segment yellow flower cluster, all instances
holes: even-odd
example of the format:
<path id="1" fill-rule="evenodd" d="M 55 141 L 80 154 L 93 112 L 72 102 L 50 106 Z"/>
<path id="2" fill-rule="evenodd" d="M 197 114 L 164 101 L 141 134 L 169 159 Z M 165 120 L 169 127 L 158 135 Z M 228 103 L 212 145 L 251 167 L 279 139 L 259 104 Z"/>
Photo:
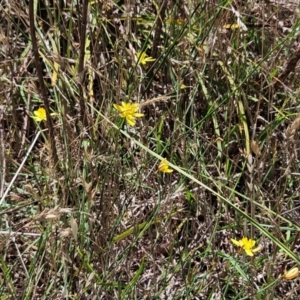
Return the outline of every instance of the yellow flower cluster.
<path id="1" fill-rule="evenodd" d="M 32 118 L 36 121 L 39 122 L 43 121 L 47 121 L 47 119 L 46 110 L 42 107 L 39 108 L 32 113 L 34 114 L 30 117 Z M 58 114 L 54 112 L 49 114 L 51 115 L 49 116 L 55 116 Z"/>
<path id="2" fill-rule="evenodd" d="M 246 253 L 249 256 L 253 256 L 255 252 L 259 251 L 260 249 L 260 247 L 258 247 L 254 248 L 256 241 L 251 239 L 246 238 L 248 237 L 243 237 L 242 239 L 238 241 L 239 240 L 231 239 L 231 242 L 237 246 L 241 247 Z"/>
<path id="3" fill-rule="evenodd" d="M 173 169 L 170 168 L 166 159 L 163 159 L 160 163 L 158 167 L 159 171 L 163 172 L 164 173 L 169 173 L 173 172 Z"/>
<path id="4" fill-rule="evenodd" d="M 146 52 L 137 52 L 136 55 L 138 59 L 138 63 L 141 64 L 145 65 L 149 62 L 154 61 L 156 60 L 150 56 L 147 55 Z"/>
<path id="5" fill-rule="evenodd" d="M 46 113 L 45 109 L 41 107 L 32 113 L 35 115 L 31 116 L 34 120 L 38 122 L 45 121 L 47 120 Z"/>
<path id="6" fill-rule="evenodd" d="M 139 104 L 135 103 L 131 103 L 121 102 L 121 105 L 113 104 L 114 108 L 118 110 L 120 117 L 125 118 L 127 122 L 130 126 L 134 126 L 135 124 L 135 118 L 144 116 L 143 114 L 139 113 L 138 112 L 139 108 Z"/>

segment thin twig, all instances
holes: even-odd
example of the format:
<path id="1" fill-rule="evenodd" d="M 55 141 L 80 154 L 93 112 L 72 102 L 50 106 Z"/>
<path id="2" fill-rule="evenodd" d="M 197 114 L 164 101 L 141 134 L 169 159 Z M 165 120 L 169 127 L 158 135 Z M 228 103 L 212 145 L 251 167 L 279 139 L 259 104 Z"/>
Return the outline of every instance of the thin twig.
<path id="1" fill-rule="evenodd" d="M 21 170 L 25 163 L 28 157 L 36 142 L 41 132 L 40 130 L 36 135 L 36 136 L 29 148 L 26 154 L 26 155 L 23 160 L 15 174 L 8 186 L 2 197 L 0 201 L 0 207 L 2 203 L 10 190 L 13 184 Z"/>
<path id="2" fill-rule="evenodd" d="M 0 235 L 18 236 L 22 235 L 25 236 L 39 237 L 42 235 L 39 233 L 35 233 L 27 232 L 29 233 L 24 232 L 20 232 L 6 231 L 0 231 Z"/>
<path id="3" fill-rule="evenodd" d="M 4 189 L 5 180 L 6 170 L 6 165 L 5 152 L 4 137 L 3 139 L 4 134 L 2 121 L 3 117 L 3 111 L 4 107 L 2 105 L 0 108 L 0 157 L 1 172 L 0 185 L 0 197 L 2 197 Z"/>

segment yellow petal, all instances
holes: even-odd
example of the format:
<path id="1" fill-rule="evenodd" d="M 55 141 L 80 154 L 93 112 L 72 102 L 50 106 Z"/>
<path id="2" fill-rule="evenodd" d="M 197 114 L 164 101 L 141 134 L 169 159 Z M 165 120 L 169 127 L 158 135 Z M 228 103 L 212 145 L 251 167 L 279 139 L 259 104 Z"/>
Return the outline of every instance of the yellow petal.
<path id="1" fill-rule="evenodd" d="M 134 113 L 133 116 L 136 117 L 140 117 L 144 116 L 144 114 L 138 113 Z"/>
<path id="2" fill-rule="evenodd" d="M 140 53 L 142 52 L 137 52 L 136 55 L 138 59 L 138 63 L 139 63 L 145 64 L 145 60 L 144 62 L 146 55 L 146 53 L 144 52 Z"/>
<path id="3" fill-rule="evenodd" d="M 145 58 L 145 62 L 149 62 L 157 60 L 153 58 L 149 56 L 150 57 Z"/>
<path id="4" fill-rule="evenodd" d="M 137 52 L 136 55 L 138 59 L 141 58 L 143 58 L 145 56 L 145 52 Z"/>
<path id="5" fill-rule="evenodd" d="M 249 256 L 253 256 L 253 252 L 251 250 L 247 249 L 245 249 L 246 254 Z"/>
<path id="6" fill-rule="evenodd" d="M 145 65 L 148 62 L 155 61 L 155 59 L 147 55 L 146 52 L 137 52 L 136 55 L 138 59 L 138 63 Z"/>
<path id="7" fill-rule="evenodd" d="M 243 237 L 241 241 L 243 245 L 249 245 L 249 244 L 250 240 L 249 242 L 247 237 Z"/>
<path id="8" fill-rule="evenodd" d="M 127 117 L 126 115 L 126 120 L 129 125 L 131 126 L 135 126 L 135 120 L 133 116 L 129 115 Z"/>
<path id="9" fill-rule="evenodd" d="M 125 102 L 120 103 L 122 104 L 122 108 L 123 110 L 127 110 L 131 109 L 132 105 L 131 103 Z"/>
<path id="10" fill-rule="evenodd" d="M 122 111 L 123 109 L 121 105 L 113 104 L 114 108 L 119 111 Z"/>
<path id="11" fill-rule="evenodd" d="M 255 252 L 256 252 L 260 250 L 260 247 L 256 247 L 258 248 L 255 248 L 250 251 Z"/>
<path id="12" fill-rule="evenodd" d="M 138 110 L 139 108 L 139 104 L 137 103 L 131 103 L 130 105 L 130 109 L 134 110 Z"/>
<path id="13" fill-rule="evenodd" d="M 242 241 L 238 241 L 234 239 L 231 239 L 231 242 L 236 245 L 240 247 L 244 246 L 243 245 Z"/>

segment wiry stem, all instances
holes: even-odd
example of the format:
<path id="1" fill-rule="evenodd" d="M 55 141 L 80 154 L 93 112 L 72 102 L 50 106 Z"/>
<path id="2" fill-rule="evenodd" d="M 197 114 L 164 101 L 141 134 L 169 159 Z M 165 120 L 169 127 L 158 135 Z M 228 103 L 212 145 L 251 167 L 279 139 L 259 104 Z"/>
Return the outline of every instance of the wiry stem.
<path id="1" fill-rule="evenodd" d="M 49 100 L 47 96 L 47 92 L 46 87 L 44 81 L 42 68 L 40 59 L 35 30 L 34 4 L 34 0 L 29 0 L 29 14 L 30 28 L 30 32 L 32 44 L 32 48 L 34 56 L 36 69 L 40 88 L 39 87 L 40 92 L 46 112 L 47 122 L 47 127 L 48 127 L 51 146 L 51 150 L 53 162 L 55 166 L 59 169 L 57 152 L 56 149 L 54 134 L 54 130 L 50 114 Z"/>

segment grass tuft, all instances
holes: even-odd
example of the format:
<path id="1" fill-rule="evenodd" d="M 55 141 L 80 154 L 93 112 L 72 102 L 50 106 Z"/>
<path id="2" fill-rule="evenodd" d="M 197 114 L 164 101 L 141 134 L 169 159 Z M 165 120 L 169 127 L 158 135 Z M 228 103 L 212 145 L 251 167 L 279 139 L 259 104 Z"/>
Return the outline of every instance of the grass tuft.
<path id="1" fill-rule="evenodd" d="M 0 299 L 267 299 L 299 299 L 299 293 L 299 165 L 299 73 L 298 62 L 300 58 L 298 41 L 299 21 L 296 1 L 258 3 L 251 1 L 146 1 L 134 3 L 127 1 L 53 1 L 14 1 L 0 3 L 1 18 L 0 37 Z"/>

